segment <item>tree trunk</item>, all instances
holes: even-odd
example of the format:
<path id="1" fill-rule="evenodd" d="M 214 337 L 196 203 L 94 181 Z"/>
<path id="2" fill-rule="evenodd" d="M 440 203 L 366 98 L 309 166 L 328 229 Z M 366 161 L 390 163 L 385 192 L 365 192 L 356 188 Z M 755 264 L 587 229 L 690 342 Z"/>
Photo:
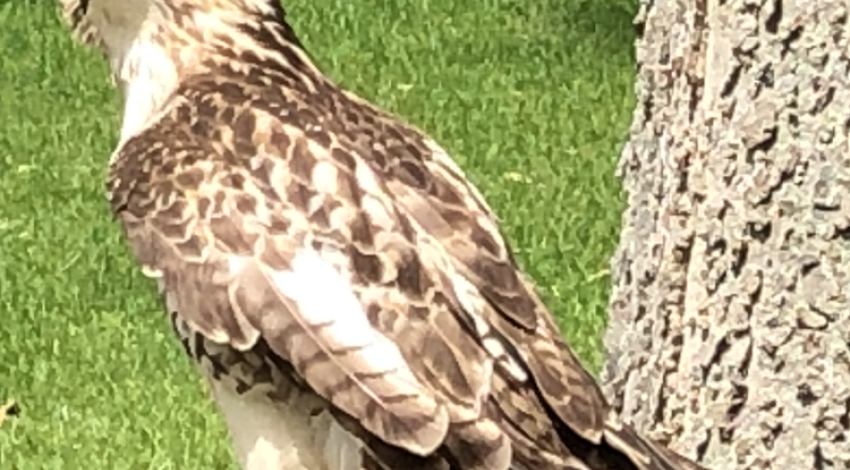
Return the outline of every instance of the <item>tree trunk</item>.
<path id="1" fill-rule="evenodd" d="M 644 0 L 639 17 L 637 104 L 629 141 L 621 157 L 620 172 L 628 197 L 620 244 L 612 263 L 613 288 L 610 323 L 605 339 L 607 357 L 602 377 L 609 398 L 627 421 L 680 452 L 715 470 L 765 470 L 850 469 L 850 118 L 850 29 L 848 0 Z"/>

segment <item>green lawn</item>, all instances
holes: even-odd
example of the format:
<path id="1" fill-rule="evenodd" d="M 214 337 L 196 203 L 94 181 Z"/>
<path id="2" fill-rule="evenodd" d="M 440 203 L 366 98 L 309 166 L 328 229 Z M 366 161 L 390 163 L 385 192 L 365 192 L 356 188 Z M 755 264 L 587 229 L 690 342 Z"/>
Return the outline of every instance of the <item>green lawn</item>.
<path id="1" fill-rule="evenodd" d="M 57 20 L 52 1 L 0 0 L 0 405 L 11 396 L 21 402 L 22 414 L 0 426 L 0 470 L 104 469 L 233 469 L 220 424 L 200 387 L 198 378 L 171 337 L 150 285 L 136 271 L 110 219 L 102 190 L 107 159 L 117 139 L 119 107 L 99 57 L 74 45 Z M 614 170 L 633 110 L 632 0 L 359 0 L 299 0 L 288 3 L 292 21 L 317 60 L 337 81 L 403 116 L 434 135 L 452 152 L 500 215 L 521 262 L 535 279 L 580 355 L 594 367 L 599 366 L 609 280 L 605 272 L 617 238 L 622 205 Z"/>

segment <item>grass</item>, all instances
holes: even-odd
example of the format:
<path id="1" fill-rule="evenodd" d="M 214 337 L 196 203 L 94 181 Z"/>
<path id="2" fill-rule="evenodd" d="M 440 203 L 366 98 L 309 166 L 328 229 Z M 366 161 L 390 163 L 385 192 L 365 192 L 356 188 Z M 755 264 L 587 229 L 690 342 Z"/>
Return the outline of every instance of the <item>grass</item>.
<path id="1" fill-rule="evenodd" d="M 137 273 L 107 212 L 102 190 L 107 159 L 116 142 L 119 106 L 99 57 L 72 44 L 57 18 L 51 1 L 0 1 L 0 207 L 0 403 L 15 396 L 23 412 L 0 427 L 0 468 L 10 470 L 235 468 L 221 439 L 223 430 L 190 365 L 172 339 L 150 284 Z M 604 273 L 616 242 L 622 205 L 614 170 L 633 110 L 632 4 L 630 0 L 480 0 L 472 3 L 449 0 L 295 0 L 288 2 L 292 20 L 320 64 L 342 84 L 400 114 L 431 133 L 448 148 L 498 212 L 521 261 L 537 283 L 581 357 L 594 368 L 600 364 L 609 279 Z"/>

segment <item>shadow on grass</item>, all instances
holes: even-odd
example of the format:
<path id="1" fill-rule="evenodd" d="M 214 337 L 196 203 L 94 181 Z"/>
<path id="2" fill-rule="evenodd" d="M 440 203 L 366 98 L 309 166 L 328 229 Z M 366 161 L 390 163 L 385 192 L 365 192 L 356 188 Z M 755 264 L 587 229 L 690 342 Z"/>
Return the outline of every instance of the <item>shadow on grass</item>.
<path id="1" fill-rule="evenodd" d="M 560 40 L 576 46 L 592 47 L 602 57 L 615 56 L 622 57 L 626 56 L 633 59 L 636 34 L 633 21 L 638 11 L 637 0 L 545 0 L 537 4 L 521 0 L 512 0 L 505 3 L 504 7 L 534 30 L 543 32 L 548 36 L 555 36 Z"/>

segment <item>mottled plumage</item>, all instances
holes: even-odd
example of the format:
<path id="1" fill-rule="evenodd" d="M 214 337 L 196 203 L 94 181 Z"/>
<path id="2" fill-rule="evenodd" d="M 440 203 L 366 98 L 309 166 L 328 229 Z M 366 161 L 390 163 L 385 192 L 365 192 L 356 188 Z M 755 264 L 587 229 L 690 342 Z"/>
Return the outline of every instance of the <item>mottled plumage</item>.
<path id="1" fill-rule="evenodd" d="M 599 388 L 564 342 L 552 318 L 517 265 L 500 231 L 493 211 L 442 148 L 422 132 L 335 85 L 313 65 L 274 0 L 62 0 L 67 19 L 83 40 L 104 52 L 126 100 L 121 140 L 111 159 L 108 188 L 111 207 L 143 272 L 156 280 L 178 337 L 206 377 L 230 430 L 242 467 L 251 470 L 508 470 L 664 470 L 700 468 L 664 448 L 643 440 L 610 411 Z"/>

